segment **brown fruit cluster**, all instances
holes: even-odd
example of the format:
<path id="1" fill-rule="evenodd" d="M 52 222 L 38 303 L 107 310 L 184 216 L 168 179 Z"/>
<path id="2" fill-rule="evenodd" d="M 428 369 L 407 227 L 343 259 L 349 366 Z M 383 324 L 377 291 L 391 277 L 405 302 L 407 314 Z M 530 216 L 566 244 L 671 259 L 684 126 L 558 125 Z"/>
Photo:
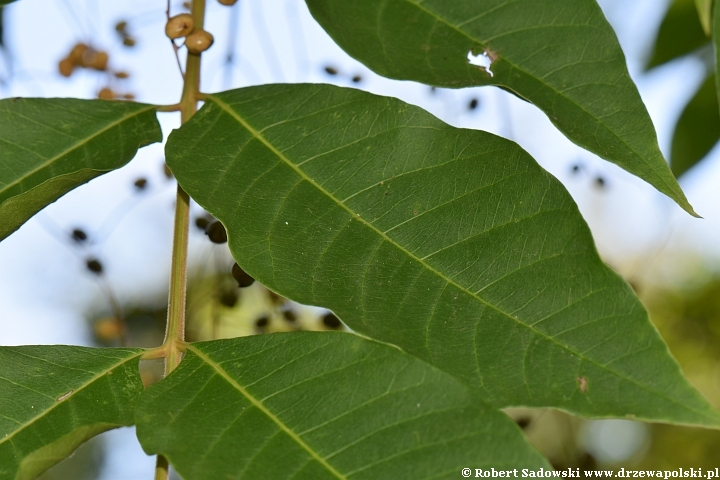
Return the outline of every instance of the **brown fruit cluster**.
<path id="1" fill-rule="evenodd" d="M 172 40 L 185 37 L 185 45 L 189 52 L 194 54 L 198 54 L 206 50 L 212 46 L 214 39 L 210 33 L 201 29 L 195 29 L 194 20 L 191 14 L 183 13 L 170 18 L 166 24 L 165 30 L 166 36 Z"/>
<path id="2" fill-rule="evenodd" d="M 116 92 L 109 87 L 103 87 L 98 93 L 97 98 L 104 100 L 114 100 L 118 99 L 129 100 L 135 100 L 135 95 L 131 93 L 120 94 Z"/>
<path id="3" fill-rule="evenodd" d="M 83 43 L 78 43 L 73 47 L 68 56 L 61 60 L 58 65 L 59 73 L 66 77 L 71 76 L 76 67 L 87 68 L 99 71 L 107 71 L 109 56 L 107 52 L 97 50 Z"/>
<path id="4" fill-rule="evenodd" d="M 122 41 L 123 45 L 127 47 L 133 47 L 136 45 L 136 41 L 134 37 L 132 37 L 128 31 L 128 25 L 127 21 L 120 21 L 115 25 L 115 29 L 119 36 Z"/>

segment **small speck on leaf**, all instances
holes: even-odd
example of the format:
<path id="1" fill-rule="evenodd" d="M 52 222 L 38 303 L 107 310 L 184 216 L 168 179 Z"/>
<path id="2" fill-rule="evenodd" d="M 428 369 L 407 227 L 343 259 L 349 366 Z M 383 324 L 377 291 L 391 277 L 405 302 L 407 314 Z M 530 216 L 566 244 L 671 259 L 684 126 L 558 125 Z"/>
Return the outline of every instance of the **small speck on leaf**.
<path id="1" fill-rule="evenodd" d="M 58 403 L 66 399 L 74 393 L 74 390 L 71 390 L 66 393 L 60 396 L 56 399 Z"/>
<path id="2" fill-rule="evenodd" d="M 588 380 L 584 377 L 577 377 L 577 380 L 580 392 L 584 394 L 585 393 L 587 392 L 588 388 Z"/>

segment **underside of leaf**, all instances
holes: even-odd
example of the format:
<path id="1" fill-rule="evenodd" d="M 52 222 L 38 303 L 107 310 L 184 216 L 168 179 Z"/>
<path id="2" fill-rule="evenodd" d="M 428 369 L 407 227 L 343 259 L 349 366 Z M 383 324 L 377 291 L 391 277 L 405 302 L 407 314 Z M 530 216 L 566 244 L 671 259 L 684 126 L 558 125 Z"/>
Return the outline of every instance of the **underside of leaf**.
<path id="1" fill-rule="evenodd" d="M 276 292 L 301 302 L 330 308 L 354 330 L 398 346 L 469 383 L 495 406 L 552 406 L 595 417 L 630 415 L 640 419 L 716 426 L 720 417 L 687 382 L 629 286 L 599 260 L 589 231 L 567 191 L 516 144 L 487 133 L 450 127 L 422 110 L 395 99 L 324 85 L 271 85 L 231 91 L 209 97 L 193 119 L 171 135 L 166 149 L 167 161 L 184 189 L 226 226 L 232 253 L 243 269 Z"/>
<path id="2" fill-rule="evenodd" d="M 98 100 L 13 98 L 0 101 L 0 219 L 0 241 L 16 230 L 34 214 L 72 189 L 104 173 L 121 167 L 133 158 L 140 147 L 163 139 L 153 106 L 126 102 L 110 102 Z"/>
<path id="3" fill-rule="evenodd" d="M 110 429 L 134 424 L 134 402 L 143 389 L 138 370 L 139 349 L 99 349 L 65 346 L 27 346 L 23 347 L 0 347 L 0 480 L 33 479 L 48 468 L 65 458 L 81 444 L 93 436 Z"/>
<path id="4" fill-rule="evenodd" d="M 342 0 L 306 0 L 313 16 L 344 50 L 379 74 L 390 78 L 417 81 L 431 85 L 454 88 L 484 85 L 496 85 L 509 90 L 539 107 L 570 140 L 646 181 L 678 203 L 683 209 L 696 216 L 660 152 L 653 125 L 637 90 L 628 73 L 625 58 L 615 35 L 595 0 L 489 0 L 480 2 L 471 0 L 368 0 L 353 2 Z"/>
<path id="5" fill-rule="evenodd" d="M 341 332 L 299 332 L 248 337 L 192 344 L 179 368 L 166 379 L 150 387 L 139 402 L 137 420 L 138 437 L 147 453 L 165 455 L 185 480 L 229 478 L 240 479 L 421 479 L 458 478 L 463 468 L 549 468 L 545 460 L 526 442 L 517 426 L 499 411 L 492 409 L 452 377 L 394 348 Z"/>

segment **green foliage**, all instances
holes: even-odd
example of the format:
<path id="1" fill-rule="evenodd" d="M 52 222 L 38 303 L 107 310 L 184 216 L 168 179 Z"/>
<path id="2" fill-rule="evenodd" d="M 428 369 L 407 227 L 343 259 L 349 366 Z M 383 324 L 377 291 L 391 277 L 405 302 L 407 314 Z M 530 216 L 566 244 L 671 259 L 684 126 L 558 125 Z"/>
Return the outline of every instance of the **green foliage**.
<path id="1" fill-rule="evenodd" d="M 67 456 L 82 443 L 93 436 L 110 429 L 134 424 L 134 403 L 143 390 L 138 370 L 140 349 L 99 349 L 65 346 L 0 347 L 0 480 L 32 479 Z"/>
<path id="2" fill-rule="evenodd" d="M 163 139 L 155 114 L 156 107 L 142 104 L 70 99 L 32 99 L 14 98 L 0 101 L 0 202 L 0 240 L 15 231 L 34 214 L 69 191 L 99 175 L 123 166 L 135 156 L 138 148 Z"/>
<path id="3" fill-rule="evenodd" d="M 489 133 L 452 128 L 418 108 L 395 99 L 324 85 L 267 85 L 211 95 L 194 118 L 170 136 L 166 150 L 168 163 L 185 191 L 227 226 L 231 253 L 247 272 L 278 293 L 301 302 L 329 307 L 354 330 L 394 344 L 471 384 L 493 405 L 555 406 L 592 416 L 633 414 L 636 418 L 716 425 L 720 417 L 686 384 L 629 286 L 600 262 L 586 226 L 566 190 L 515 144 Z"/>
<path id="4" fill-rule="evenodd" d="M 709 39 L 706 35 L 700 22 L 694 0 L 674 0 L 671 5 L 659 29 L 653 50 L 652 56 L 646 67 L 650 69 L 692 52 L 709 43 Z"/>
<path id="5" fill-rule="evenodd" d="M 344 50 L 383 76 L 454 88 L 479 85 L 498 85 L 537 105 L 570 140 L 640 177 L 674 200 L 689 213 L 694 213 L 659 150 L 653 125 L 626 68 L 625 59 L 614 33 L 594 0 L 524 0 L 516 2 L 459 0 L 448 2 L 444 0 L 368 0 L 360 2 L 348 2 L 344 0 L 307 0 L 312 14 Z M 486 52 L 492 73 L 468 62 L 469 52 L 476 54 Z"/>
<path id="6" fill-rule="evenodd" d="M 168 379 L 148 389 L 139 402 L 137 417 L 138 436 L 146 452 L 165 454 L 185 480 L 227 478 L 320 479 L 329 478 L 457 478 L 463 467 L 474 465 L 499 468 L 548 468 L 548 464 L 523 438 L 517 426 L 505 416 L 485 404 L 457 380 L 395 348 L 345 333 L 294 333 L 257 336 L 192 344 L 179 368 Z"/>
<path id="7" fill-rule="evenodd" d="M 704 82 L 695 95 L 685 108 L 676 126 L 672 142 L 671 165 L 674 174 L 678 177 L 697 163 L 710 151 L 720 138 L 720 112 L 717 99 L 715 75 L 710 75 Z"/>
<path id="8" fill-rule="evenodd" d="M 167 342 L 148 356 L 164 356 L 171 371 L 185 349 L 186 355 L 176 372 L 143 392 L 137 369 L 142 350 L 45 346 L 0 348 L 0 480 L 33 478 L 90 437 L 111 428 L 138 423 L 138 437 L 147 452 L 164 454 L 185 478 L 457 478 L 462 468 L 537 468 L 548 465 L 498 408 L 509 406 L 549 406 L 593 417 L 615 416 L 709 427 L 720 427 L 720 414 L 686 381 L 630 287 L 599 260 L 587 226 L 566 189 L 514 143 L 485 132 L 450 127 L 418 107 L 351 89 L 317 85 L 267 85 L 209 95 L 196 92 L 200 55 L 189 55 L 180 110 L 187 121 L 200 97 L 206 102 L 201 111 L 170 136 L 165 155 L 181 187 L 225 225 L 232 253 L 242 269 L 288 299 L 330 308 L 356 333 L 288 333 L 191 344 L 182 341 L 184 280 L 182 267 L 174 267 Z M 362 2 L 307 0 L 313 14 L 343 49 L 382 75 L 449 87 L 498 85 L 536 104 L 571 140 L 648 181 L 693 213 L 658 148 L 654 129 L 628 72 L 615 36 L 594 0 L 521 0 L 516 2 L 455 0 L 367 0 Z M 153 105 L 65 99 L 7 99 L 0 102 L 0 240 L 13 232 L 32 215 L 76 186 L 128 162 L 140 147 L 162 139 Z M 187 239 L 183 190 L 179 191 L 175 246 Z M 678 131 L 706 126 L 691 103 Z M 680 147 L 676 156 L 698 159 L 702 151 Z M 200 26 L 204 1 L 197 0 L 192 10 Z M 467 62 L 483 52 L 489 65 L 482 67 Z M 715 9 L 715 30 L 720 32 L 720 13 Z M 704 85 L 702 103 L 713 88 Z M 185 263 L 180 253 L 172 265 Z"/>

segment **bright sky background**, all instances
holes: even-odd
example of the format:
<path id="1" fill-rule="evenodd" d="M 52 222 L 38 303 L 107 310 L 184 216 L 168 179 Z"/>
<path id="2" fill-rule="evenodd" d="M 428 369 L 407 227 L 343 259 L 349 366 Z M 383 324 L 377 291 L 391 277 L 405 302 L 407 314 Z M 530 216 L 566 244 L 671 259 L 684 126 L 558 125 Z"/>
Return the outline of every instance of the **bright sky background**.
<path id="1" fill-rule="evenodd" d="M 301 0 L 241 0 L 232 10 L 210 0 L 206 29 L 215 35 L 216 43 L 203 58 L 203 91 L 211 91 L 272 82 L 328 82 L 396 97 L 420 106 L 452 125 L 490 131 L 517 141 L 569 189 L 592 228 L 598 248 L 605 259 L 627 277 L 665 284 L 696 279 L 699 272 L 720 270 L 720 151 L 718 147 L 680 182 L 702 220 L 692 218 L 647 184 L 568 142 L 537 108 L 495 88 L 439 90 L 432 94 L 427 86 L 379 78 L 343 53 L 315 23 Z M 107 280 L 125 305 L 160 305 L 166 300 L 170 252 L 174 187 L 162 174 L 162 145 L 145 147 L 127 167 L 99 178 L 48 207 L 0 245 L 0 345 L 54 343 L 91 344 L 85 316 L 108 308 L 101 284 L 85 270 L 84 259 L 92 255 L 104 262 Z M 94 72 L 82 72 L 68 80 L 56 74 L 57 63 L 78 40 L 109 50 L 111 67 L 131 72 L 131 78 L 116 90 L 135 93 L 138 101 L 161 104 L 177 103 L 182 83 L 172 51 L 164 34 L 164 0 L 21 0 L 6 9 L 5 41 L 13 57 L 12 80 L 0 88 L 0 96 L 91 97 L 106 83 Z M 641 68 L 667 3 L 659 0 L 601 0 L 600 4 L 616 30 L 628 58 L 628 65 L 656 126 L 663 153 L 669 154 L 672 130 L 684 106 L 702 80 L 704 66 L 694 59 L 679 60 L 644 75 Z M 132 429 L 109 433 L 107 441 L 116 446 L 103 471 L 103 480 L 148 478 L 154 463 L 134 444 Z M 138 43 L 136 49 L 122 49 L 113 25 L 124 18 Z M 212 247 L 201 232 L 192 229 L 191 254 L 196 263 Z M 68 235 L 76 226 L 85 229 L 93 242 L 86 249 L 72 244 Z M 234 67 L 222 69 L 230 38 L 234 39 L 237 58 Z M 179 123 L 177 114 L 160 114 L 166 136 Z M 141 176 L 150 181 L 146 190 L 138 193 L 132 183 Z M 0 60 L 0 78 L 7 78 L 10 72 L 4 58 Z M 341 73 L 331 78 L 323 69 L 330 64 Z M 474 112 L 466 107 L 473 97 L 480 101 Z M 236 35 L 227 36 L 236 14 Z M 598 175 L 607 182 L 603 190 L 596 185 Z M 582 165 L 579 174 L 571 174 L 572 165 Z M 350 79 L 359 74 L 363 80 L 355 85 Z M 179 14 L 179 1 L 172 10 Z"/>

